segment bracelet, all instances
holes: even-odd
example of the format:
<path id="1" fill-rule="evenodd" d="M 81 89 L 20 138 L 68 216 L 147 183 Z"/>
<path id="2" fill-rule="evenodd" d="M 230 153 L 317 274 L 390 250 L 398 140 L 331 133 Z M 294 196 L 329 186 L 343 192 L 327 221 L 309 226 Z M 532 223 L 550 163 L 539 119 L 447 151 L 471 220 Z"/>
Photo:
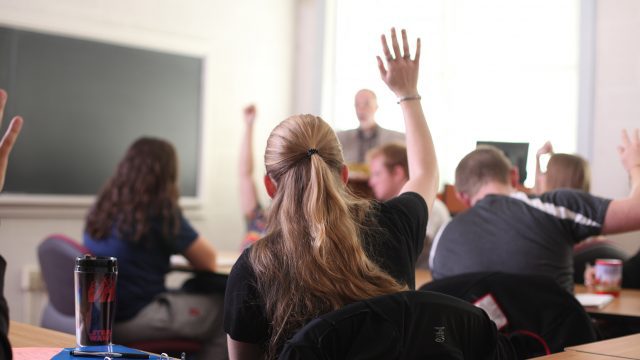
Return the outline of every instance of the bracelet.
<path id="1" fill-rule="evenodd" d="M 419 95 L 411 95 L 413 96 L 408 96 L 402 97 L 398 99 L 397 104 L 399 104 L 405 101 L 414 100 L 421 100 L 421 96 Z"/>

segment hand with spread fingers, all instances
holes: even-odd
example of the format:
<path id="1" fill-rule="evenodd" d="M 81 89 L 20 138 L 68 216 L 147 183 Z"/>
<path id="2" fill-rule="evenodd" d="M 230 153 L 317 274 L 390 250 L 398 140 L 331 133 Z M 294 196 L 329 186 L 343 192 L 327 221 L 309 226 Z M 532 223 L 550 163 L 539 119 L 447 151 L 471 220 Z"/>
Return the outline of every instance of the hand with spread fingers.
<path id="1" fill-rule="evenodd" d="M 400 98 L 417 96 L 417 85 L 421 44 L 419 37 L 417 40 L 415 58 L 411 60 L 411 55 L 407 38 L 406 30 L 401 30 L 402 42 L 403 48 L 401 52 L 395 28 L 391 28 L 391 45 L 394 53 L 390 51 L 385 34 L 381 36 L 383 52 L 386 59 L 386 68 L 381 57 L 377 56 L 378 65 L 380 73 L 382 79 L 395 94 Z"/>
<path id="2" fill-rule="evenodd" d="M 22 128 L 23 120 L 20 116 L 15 116 L 12 120 L 0 143 L 0 191 L 3 188 L 8 164 L 9 155 Z M 5 90 L 0 89 L 0 126 L 2 121 L 7 98 L 7 94 Z"/>

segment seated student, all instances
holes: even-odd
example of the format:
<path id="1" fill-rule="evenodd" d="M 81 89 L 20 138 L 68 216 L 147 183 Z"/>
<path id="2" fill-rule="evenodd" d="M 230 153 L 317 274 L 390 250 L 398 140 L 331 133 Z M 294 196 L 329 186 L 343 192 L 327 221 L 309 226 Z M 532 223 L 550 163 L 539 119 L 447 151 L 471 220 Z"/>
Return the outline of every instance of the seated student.
<path id="1" fill-rule="evenodd" d="M 587 160 L 577 155 L 558 153 L 553 153 L 553 149 L 550 142 L 546 142 L 536 153 L 536 167 L 535 192 L 539 194 L 557 189 L 564 188 L 576 189 L 588 192 L 590 191 L 590 168 Z M 548 161 L 546 170 L 544 173 L 541 168 L 541 155 L 551 155 Z"/>
<path id="2" fill-rule="evenodd" d="M 366 158 L 370 173 L 369 184 L 377 201 L 387 201 L 399 194 L 401 189 L 408 180 L 409 176 L 406 145 L 403 143 L 386 143 L 368 151 Z M 436 198 L 431 211 L 427 225 L 426 237 L 423 249 L 420 254 L 416 264 L 417 268 L 428 269 L 428 259 L 432 242 L 439 229 L 452 218 L 447 207 L 443 202 Z"/>
<path id="3" fill-rule="evenodd" d="M 239 181 L 240 203 L 246 225 L 246 234 L 241 246 L 243 250 L 259 239 L 264 235 L 266 225 L 265 214 L 265 210 L 259 202 L 253 175 L 253 132 L 256 115 L 256 108 L 253 104 L 244 108 L 244 116 L 245 126 L 241 143 L 238 167 L 239 171 Z"/>
<path id="4" fill-rule="evenodd" d="M 379 295 L 395 293 L 415 286 L 414 262 L 422 247 L 426 226 L 428 209 L 436 195 L 438 171 L 434 148 L 417 93 L 417 79 L 420 48 L 418 44 L 414 61 L 410 57 L 406 34 L 403 29 L 403 54 L 392 28 L 393 56 L 387 47 L 386 37 L 382 39 L 387 66 L 378 58 L 381 77 L 400 100 L 407 130 L 407 147 L 410 177 L 398 196 L 384 203 L 376 204 L 352 196 L 346 185 L 348 173 L 335 132 L 326 122 L 313 115 L 292 116 L 280 123 L 269 135 L 265 152 L 265 187 L 273 200 L 267 218 L 267 235 L 244 251 L 232 269 L 225 296 L 225 330 L 228 335 L 230 359 L 260 359 L 277 357 L 285 341 L 312 319 L 352 303 Z M 461 307 L 457 318 L 466 318 L 472 312 L 470 303 L 467 308 Z M 497 332 L 492 322 L 484 322 L 489 325 L 481 329 L 484 334 Z M 496 336 L 490 348 L 498 348 Z M 485 342 L 477 347 L 487 348 Z"/>
<path id="5" fill-rule="evenodd" d="M 12 352 L 8 337 L 9 325 L 9 311 L 6 300 L 4 297 L 4 277 L 6 269 L 6 261 L 0 254 L 0 359 L 12 360 Z M 0 192 L 3 187 L 10 153 L 13 147 L 22 127 L 23 121 L 22 117 L 16 116 L 12 120 L 4 135 L 0 141 Z M 7 99 L 7 93 L 2 89 L 0 89 L 0 124 L 1 126 L 5 106 Z"/>
<path id="6" fill-rule="evenodd" d="M 576 243 L 590 236 L 625 232 L 640 229 L 640 136 L 637 129 L 630 137 L 624 130 L 622 144 L 619 148 L 621 160 L 631 179 L 631 193 L 627 198 L 612 200 L 596 197 L 582 191 L 562 189 L 530 197 L 514 190 L 517 172 L 501 151 L 492 147 L 478 148 L 463 158 L 456 169 L 456 188 L 461 199 L 472 208 L 460 214 L 447 224 L 434 242 L 430 258 L 433 278 L 437 279 L 468 272 L 495 271 L 552 276 L 562 286 L 569 291 L 573 291 L 572 247 Z"/>
<path id="7" fill-rule="evenodd" d="M 357 117 L 359 121 L 359 128 L 337 132 L 337 136 L 342 146 L 344 161 L 348 164 L 361 164 L 365 162 L 366 152 L 371 149 L 379 145 L 389 142 L 404 141 L 404 134 L 383 128 L 376 123 L 375 114 L 378 108 L 377 99 L 375 93 L 368 89 L 360 89 L 355 96 L 355 108 Z"/>
<path id="8" fill-rule="evenodd" d="M 134 141 L 118 165 L 115 173 L 100 192 L 87 217 L 83 244 L 96 256 L 112 256 L 118 258 L 117 305 L 113 336 L 115 343 L 178 338 L 202 340 L 204 346 L 200 357 L 204 359 L 223 358 L 227 357 L 222 322 L 223 296 L 214 294 L 195 294 L 182 291 L 168 291 L 165 287 L 165 276 L 170 270 L 170 255 L 183 254 L 194 269 L 202 271 L 215 271 L 216 253 L 208 241 L 198 234 L 184 217 L 178 204 L 177 159 L 174 147 L 169 143 L 160 139 L 144 137 Z"/>

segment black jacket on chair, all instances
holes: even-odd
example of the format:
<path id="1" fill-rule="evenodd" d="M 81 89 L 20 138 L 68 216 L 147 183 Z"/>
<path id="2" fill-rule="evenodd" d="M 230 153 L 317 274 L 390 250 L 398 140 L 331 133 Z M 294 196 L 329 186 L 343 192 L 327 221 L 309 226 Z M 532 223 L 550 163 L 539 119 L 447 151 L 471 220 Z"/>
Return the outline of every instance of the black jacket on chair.
<path id="1" fill-rule="evenodd" d="M 565 347 L 599 340 L 597 332 L 590 318 L 575 297 L 560 286 L 551 277 L 493 272 L 483 272 L 458 275 L 438 280 L 423 285 L 419 290 L 437 291 L 474 303 L 490 294 L 508 322 L 499 329 L 506 335 L 518 335 L 519 340 L 513 342 L 521 357 L 531 357 L 545 354 L 544 348 L 547 347 L 551 353 L 563 351 Z M 523 341 L 522 334 L 527 334 L 540 341 Z"/>
<path id="2" fill-rule="evenodd" d="M 513 359 L 517 358 L 514 350 L 508 340 L 498 332 L 494 324 L 482 310 L 456 298 L 441 294 L 429 292 L 407 291 L 364 300 L 354 303 L 320 317 L 307 324 L 286 343 L 279 359 L 284 360 L 303 359 L 307 360 L 320 359 L 388 359 Z"/>

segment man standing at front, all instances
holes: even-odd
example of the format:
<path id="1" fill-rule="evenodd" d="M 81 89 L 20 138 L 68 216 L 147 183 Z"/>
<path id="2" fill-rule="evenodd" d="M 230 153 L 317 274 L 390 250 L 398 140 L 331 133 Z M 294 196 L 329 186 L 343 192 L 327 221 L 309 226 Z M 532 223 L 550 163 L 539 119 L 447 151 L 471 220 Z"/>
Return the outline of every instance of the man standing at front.
<path id="1" fill-rule="evenodd" d="M 355 100 L 355 108 L 359 123 L 359 127 L 355 129 L 337 132 L 337 135 L 342 147 L 344 159 L 347 164 L 357 163 L 361 164 L 365 162 L 365 156 L 367 151 L 379 145 L 391 142 L 404 142 L 404 134 L 383 128 L 378 125 L 375 120 L 375 114 L 378 108 L 376 95 L 373 91 L 366 89 L 362 89 L 356 93 Z"/>

